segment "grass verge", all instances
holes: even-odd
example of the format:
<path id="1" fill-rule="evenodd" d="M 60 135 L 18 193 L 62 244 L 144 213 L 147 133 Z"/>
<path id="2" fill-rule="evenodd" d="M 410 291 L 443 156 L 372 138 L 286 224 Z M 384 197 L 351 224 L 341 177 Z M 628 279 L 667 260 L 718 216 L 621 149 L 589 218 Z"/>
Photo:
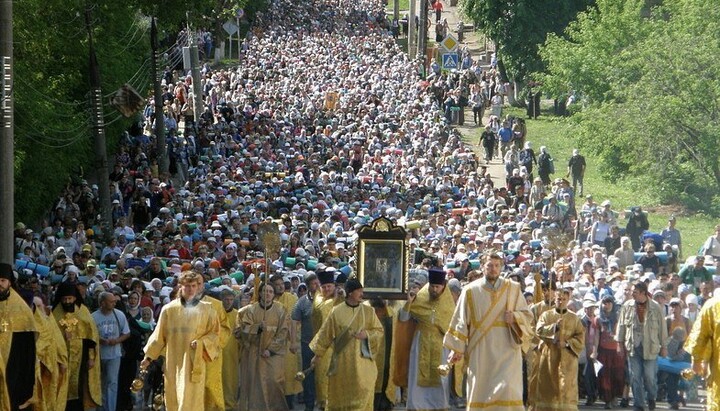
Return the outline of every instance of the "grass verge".
<path id="1" fill-rule="evenodd" d="M 409 0 L 399 0 L 399 8 L 400 12 L 407 11 L 410 9 L 409 4 Z M 394 4 L 394 0 L 388 0 L 386 7 L 386 11 L 392 13 L 393 11 Z"/>
<path id="2" fill-rule="evenodd" d="M 649 212 L 650 230 L 659 233 L 667 224 L 668 217 L 675 215 L 677 219 L 677 227 L 682 236 L 684 258 L 695 254 L 708 236 L 712 234 L 717 220 L 707 216 L 690 212 L 679 206 L 658 204 L 657 198 L 653 193 L 653 187 L 640 185 L 633 178 L 621 178 L 616 182 L 611 182 L 603 178 L 598 170 L 599 159 L 588 153 L 580 152 L 585 156 L 587 165 L 584 194 L 592 194 L 597 204 L 607 199 L 612 202 L 614 210 L 623 210 L 639 205 Z M 543 110 L 541 116 L 534 120 L 526 120 L 528 135 L 527 141 L 531 142 L 537 155 L 541 146 L 546 146 L 555 161 L 556 174 L 552 178 L 565 176 L 568 161 L 576 144 L 572 127 L 568 119 L 552 115 L 551 110 Z M 527 118 L 524 109 L 505 107 L 503 115 L 509 114 L 518 117 Z M 462 136 L 469 143 L 476 143 L 477 135 L 473 134 Z M 619 224 L 624 225 L 626 220 L 620 220 Z M 578 204 L 582 203 L 585 199 L 579 199 Z"/>

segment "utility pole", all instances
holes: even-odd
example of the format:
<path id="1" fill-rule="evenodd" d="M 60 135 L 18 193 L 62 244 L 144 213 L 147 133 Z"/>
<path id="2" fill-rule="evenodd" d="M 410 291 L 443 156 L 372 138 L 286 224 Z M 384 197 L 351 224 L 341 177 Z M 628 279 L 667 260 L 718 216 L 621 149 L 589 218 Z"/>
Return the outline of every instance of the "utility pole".
<path id="1" fill-rule="evenodd" d="M 427 26 L 428 16 L 428 5 L 427 0 L 420 0 L 419 23 L 420 24 L 419 31 L 418 52 L 417 57 L 422 60 L 423 79 L 425 76 L 427 64 L 426 60 L 427 48 L 427 32 L 428 24 Z"/>
<path id="2" fill-rule="evenodd" d="M 203 103 L 199 64 L 199 53 L 194 33 L 193 35 L 188 28 L 188 32 L 190 43 L 190 59 L 192 80 L 194 116 L 196 130 L 200 129 L 199 128 L 200 117 L 203 112 Z"/>
<path id="3" fill-rule="evenodd" d="M 91 8 L 86 8 L 85 12 L 86 28 L 88 32 L 89 46 L 89 66 L 90 76 L 91 98 L 92 128 L 94 136 L 95 166 L 98 182 L 100 199 L 99 203 L 100 213 L 102 220 L 100 224 L 102 228 L 104 239 L 109 241 L 112 231 L 112 220 L 110 196 L 109 183 L 109 175 L 103 114 L 101 85 L 99 68 L 94 48 L 90 16 Z"/>
<path id="4" fill-rule="evenodd" d="M 0 262 L 14 265 L 14 119 L 13 86 L 14 82 L 13 73 L 13 27 L 12 23 L 13 7 L 13 0 L 0 0 L 0 135 L 0 206 L 2 210 L 0 214 Z"/>
<path id="5" fill-rule="evenodd" d="M 399 21 L 399 0 L 393 0 L 393 16 L 394 20 Z"/>
<path id="6" fill-rule="evenodd" d="M 163 107 L 161 81 L 159 73 L 158 44 L 156 20 L 154 16 L 151 21 L 151 43 L 152 53 L 151 58 L 154 95 L 154 101 L 155 123 L 154 132 L 156 140 L 156 150 L 158 158 L 159 174 L 167 174 L 169 170 L 169 165 L 168 156 L 166 148 Z"/>
<path id="7" fill-rule="evenodd" d="M 416 10 L 416 0 L 409 0 L 408 32 L 407 34 L 408 44 L 408 55 L 410 59 L 414 59 L 416 56 L 416 48 L 415 48 L 417 37 L 415 20 Z"/>

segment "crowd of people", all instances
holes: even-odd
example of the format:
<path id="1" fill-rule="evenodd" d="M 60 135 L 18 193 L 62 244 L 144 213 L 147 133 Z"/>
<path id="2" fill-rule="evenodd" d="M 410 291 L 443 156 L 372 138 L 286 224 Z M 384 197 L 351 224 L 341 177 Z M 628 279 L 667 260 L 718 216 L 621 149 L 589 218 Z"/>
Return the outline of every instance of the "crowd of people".
<path id="1" fill-rule="evenodd" d="M 536 158 L 523 121 L 493 113 L 481 140 L 489 162 L 498 148 L 507 168 L 504 185 L 495 183 L 485 164 L 452 126 L 448 108 L 501 99 L 494 70 L 484 74 L 473 61 L 460 73 L 437 72 L 423 80 L 420 62 L 409 59 L 396 44 L 382 1 L 276 0 L 260 15 L 242 49 L 242 64 L 232 69 L 202 68 L 203 106 L 200 119 L 184 108 L 193 101 L 191 77 L 177 71 L 164 74 L 162 99 L 166 108 L 170 173 L 159 173 L 152 130 L 154 112 L 146 109 L 144 122 L 131 127 L 117 154 L 111 177 L 113 229 L 104 233 L 97 218 L 98 187 L 81 178 L 68 183 L 39 233 L 18 222 L 15 234 L 18 260 L 15 268 L 0 266 L 0 358 L 5 360 L 0 377 L 0 409 L 15 409 L 32 402 L 35 410 L 81 410 L 93 406 L 125 411 L 161 400 L 171 410 L 338 409 L 389 409 L 402 402 L 408 409 L 487 408 L 575 409 L 581 394 L 590 405 L 600 398 L 607 408 L 628 405 L 632 390 L 635 409 L 654 409 L 657 400 L 679 409 L 694 386 L 679 379 L 678 364 L 715 367 L 710 357 L 714 287 L 720 286 L 720 225 L 699 254 L 683 265 L 681 236 L 672 217 L 661 232 L 652 233 L 642 208 L 616 211 L 608 200 L 596 205 L 591 195 L 578 200 L 586 162 L 577 151 L 567 165 L 574 184 L 563 178 L 550 179 L 555 165 L 544 146 Z M 406 228 L 411 255 L 407 301 L 363 300 L 363 284 L 355 273 L 357 229 L 380 216 Z M 129 390 L 139 371 L 145 387 Z M 719 400 L 712 388 L 708 400 Z"/>

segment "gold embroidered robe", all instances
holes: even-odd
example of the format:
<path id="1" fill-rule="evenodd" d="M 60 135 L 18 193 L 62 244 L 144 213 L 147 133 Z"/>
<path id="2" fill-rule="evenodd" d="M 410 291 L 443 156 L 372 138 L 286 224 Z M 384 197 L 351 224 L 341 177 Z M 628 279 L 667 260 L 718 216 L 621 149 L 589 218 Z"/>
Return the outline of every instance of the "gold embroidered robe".
<path id="1" fill-rule="evenodd" d="M 695 321 L 684 348 L 692 357 L 693 363 L 706 362 L 708 368 L 709 374 L 705 376 L 707 389 L 706 409 L 709 411 L 720 411 L 720 296 L 715 296 L 704 303 L 698 317 Z"/>
<path id="2" fill-rule="evenodd" d="M 287 340 L 289 320 L 289 316 L 282 305 L 275 302 L 265 310 L 258 302 L 240 310 L 238 314 L 237 325 L 239 329 L 236 334 L 240 335 L 240 360 L 241 364 L 239 406 L 240 411 L 263 410 L 283 411 L 288 409 L 283 390 L 285 374 L 284 360 L 287 349 Z M 270 353 L 270 357 L 264 358 L 260 355 L 267 349 Z"/>
<path id="3" fill-rule="evenodd" d="M 210 303 L 198 301 L 196 305 L 183 305 L 181 298 L 176 298 L 162 309 L 157 324 L 144 349 L 146 356 L 154 360 L 165 354 L 164 386 L 165 390 L 165 405 L 168 410 L 185 411 L 203 410 L 205 406 L 205 388 L 207 363 L 216 360 L 221 354 L 219 343 L 220 326 L 217 314 Z M 191 341 L 197 341 L 196 349 L 191 348 Z"/>
<path id="4" fill-rule="evenodd" d="M 377 373 L 377 369 L 373 358 L 366 358 L 362 354 L 361 340 L 351 336 L 362 330 L 366 331 L 368 339 L 367 343 L 369 347 L 377 347 L 383 334 L 383 329 L 372 307 L 362 304 L 352 307 L 344 303 L 336 306 L 313 339 L 310 344 L 310 349 L 318 356 L 323 357 L 336 355 L 337 359 L 336 373 L 328 378 L 329 384 L 326 411 L 372 410 Z M 350 335 L 348 343 L 336 354 L 329 349 L 344 332 Z"/>
<path id="5" fill-rule="evenodd" d="M 533 335 L 531 314 L 519 284 L 499 277 L 494 285 L 489 284 L 484 277 L 465 286 L 459 298 L 447 333 L 444 338 L 444 346 L 463 355 L 467 366 L 467 410 L 505 410 L 524 411 L 522 395 L 522 348 L 524 341 Z M 504 320 L 505 310 L 511 311 L 515 323 L 509 325 Z"/>
<path id="6" fill-rule="evenodd" d="M 531 409 L 537 411 L 570 410 L 577 410 L 578 396 L 578 356 L 584 347 L 585 330 L 578 316 L 574 312 L 564 309 L 562 314 L 555 309 L 543 312 L 536 327 L 537 334 L 541 341 L 539 345 L 536 366 L 537 377 L 534 384 L 528 388 L 528 396 L 533 398 Z M 555 343 L 560 336 L 565 339 L 567 346 L 560 347 Z"/>

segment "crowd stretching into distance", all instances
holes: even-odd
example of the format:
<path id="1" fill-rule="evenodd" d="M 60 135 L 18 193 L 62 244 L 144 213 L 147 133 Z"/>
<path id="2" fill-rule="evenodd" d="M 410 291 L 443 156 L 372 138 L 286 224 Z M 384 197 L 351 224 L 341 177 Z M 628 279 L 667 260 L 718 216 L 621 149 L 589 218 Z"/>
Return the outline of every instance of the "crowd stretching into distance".
<path id="1" fill-rule="evenodd" d="M 461 71 L 441 72 L 433 61 L 427 78 L 421 77 L 421 62 L 409 59 L 396 42 L 398 24 L 387 19 L 384 2 L 375 0 L 273 0 L 268 11 L 260 13 L 242 47 L 240 65 L 227 69 L 203 65 L 201 118 L 194 118 L 191 75 L 171 66 L 164 70 L 162 96 L 151 96 L 141 122 L 129 129 L 119 148 L 111 175 L 112 229 L 105 233 L 98 219 L 98 187 L 80 177 L 67 185 L 38 232 L 20 222 L 15 226 L 16 264 L 0 266 L 0 410 L 130 410 L 163 405 L 169 410 L 389 410 L 402 405 L 410 410 L 443 409 L 574 410 L 581 399 L 610 408 L 654 409 L 660 400 L 676 410 L 697 398 L 698 387 L 707 388 L 706 408 L 718 410 L 716 320 L 720 306 L 712 295 L 720 283 L 720 224 L 698 253 L 684 249 L 674 216 L 665 227 L 650 227 L 642 207 L 617 208 L 582 194 L 585 160 L 576 151 L 567 166 L 573 182 L 555 177 L 553 161 L 543 146 L 536 159 L 522 119 L 502 118 L 503 88 L 493 65 L 485 71 L 466 54 Z M 357 230 L 382 216 L 406 230 L 410 261 L 406 299 L 364 298 L 363 279 L 357 276 Z M 493 111 L 481 134 L 482 160 L 451 124 L 454 106 L 473 109 L 475 124 L 482 125 L 485 105 Z M 163 100 L 171 172 L 160 174 L 155 150 L 153 97 Z M 506 166 L 506 175 L 494 181 L 487 167 L 499 154 Z"/>

